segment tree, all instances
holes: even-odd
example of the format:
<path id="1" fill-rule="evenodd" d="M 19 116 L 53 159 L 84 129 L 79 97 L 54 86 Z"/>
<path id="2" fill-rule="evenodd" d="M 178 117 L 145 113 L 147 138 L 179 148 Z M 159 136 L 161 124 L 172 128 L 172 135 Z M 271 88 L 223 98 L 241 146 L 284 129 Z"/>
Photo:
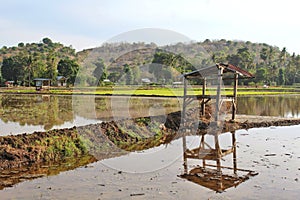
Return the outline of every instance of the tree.
<path id="1" fill-rule="evenodd" d="M 54 50 L 49 50 L 51 51 L 47 54 L 46 59 L 46 69 L 45 76 L 46 78 L 50 78 L 53 82 L 56 81 L 57 73 L 58 57 L 55 53 Z"/>
<path id="2" fill-rule="evenodd" d="M 2 77 L 6 80 L 13 80 L 16 84 L 19 80 L 20 81 L 24 80 L 24 69 L 25 67 L 28 63 L 28 58 L 22 56 L 16 55 L 18 56 L 12 56 L 8 58 L 4 58 L 2 65 L 1 70 Z"/>
<path id="3" fill-rule="evenodd" d="M 18 47 L 24 47 L 24 43 L 22 42 L 18 44 Z"/>
<path id="4" fill-rule="evenodd" d="M 104 60 L 101 60 L 94 63 L 94 64 L 96 67 L 94 71 L 93 70 L 93 75 L 98 81 L 99 86 L 101 83 L 102 85 L 102 83 L 105 78 L 106 80 L 108 76 L 107 74 L 107 70 L 105 65 L 103 61 Z"/>
<path id="5" fill-rule="evenodd" d="M 278 81 L 277 80 L 278 85 L 284 85 L 285 83 L 284 71 L 281 67 L 279 70 L 279 74 Z"/>
<path id="6" fill-rule="evenodd" d="M 74 84 L 78 70 L 79 70 L 79 66 L 75 60 L 72 60 L 68 58 L 67 58 L 59 61 L 58 66 L 57 64 L 58 75 L 63 76 L 69 79 L 66 81 L 70 84 Z"/>
<path id="7" fill-rule="evenodd" d="M 285 46 L 280 53 L 279 58 L 280 67 L 286 67 L 287 53 Z"/>
<path id="8" fill-rule="evenodd" d="M 266 81 L 266 69 L 264 68 L 260 68 L 256 71 L 255 78 L 255 83 L 264 82 Z"/>
<path id="9" fill-rule="evenodd" d="M 229 63 L 233 63 L 232 64 L 240 67 L 244 69 L 250 70 L 253 69 L 254 65 L 254 60 L 253 55 L 252 55 L 247 47 L 243 47 L 245 48 L 240 48 L 237 50 L 237 54 L 231 55 L 227 57 Z"/>
<path id="10" fill-rule="evenodd" d="M 123 64 L 125 76 L 125 81 L 126 85 L 130 85 L 133 84 L 134 78 L 132 70 L 128 64 L 125 64 L 124 66 Z"/>
<path id="11" fill-rule="evenodd" d="M 112 72 L 108 75 L 108 79 L 113 82 L 116 82 L 120 79 L 120 75 L 121 76 L 119 72 Z"/>
<path id="12" fill-rule="evenodd" d="M 134 82 L 133 80 L 134 84 L 138 84 L 138 82 L 139 82 L 141 78 L 141 74 L 140 69 L 139 67 L 135 65 L 136 66 L 132 67 L 132 73 L 134 77 Z"/>
<path id="13" fill-rule="evenodd" d="M 53 43 L 51 39 L 47 38 L 43 38 L 42 41 L 44 44 L 48 45 L 52 45 Z"/>
<path id="14" fill-rule="evenodd" d="M 4 58 L 1 69 L 1 74 L 3 78 L 3 79 L 8 80 L 14 80 L 14 73 L 13 71 L 14 61 L 12 57 L 8 57 L 10 58 Z"/>
<path id="15" fill-rule="evenodd" d="M 24 75 L 25 77 L 24 76 L 25 80 L 27 76 L 28 79 L 28 87 L 32 86 L 31 85 L 31 78 L 33 74 L 32 67 L 32 56 L 30 55 L 29 54 L 26 65 L 24 67 Z"/>

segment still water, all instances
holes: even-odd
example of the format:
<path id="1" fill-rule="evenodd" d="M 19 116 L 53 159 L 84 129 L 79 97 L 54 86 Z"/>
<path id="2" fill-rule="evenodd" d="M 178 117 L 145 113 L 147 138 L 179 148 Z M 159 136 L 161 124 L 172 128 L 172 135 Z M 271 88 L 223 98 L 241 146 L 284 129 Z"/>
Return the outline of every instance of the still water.
<path id="1" fill-rule="evenodd" d="M 66 128 L 96 123 L 103 121 L 108 121 L 126 118 L 131 118 L 160 115 L 163 115 L 180 110 L 180 103 L 178 99 L 157 98 L 159 99 L 148 98 L 102 97 L 88 96 L 80 95 L 76 96 L 58 95 L 15 95 L 0 94 L 0 135 L 5 135 L 25 133 L 31 133 L 35 131 L 43 131 L 58 128 Z"/>
<path id="2" fill-rule="evenodd" d="M 148 199 L 295 199 L 299 198 L 300 162 L 300 125 L 296 126 L 263 128 L 237 131 L 234 133 L 222 133 L 218 138 L 219 147 L 226 155 L 216 158 L 207 154 L 207 150 L 216 147 L 216 141 L 214 137 L 208 135 L 203 139 L 199 136 L 189 136 L 177 139 L 168 144 L 141 151 L 131 152 L 124 152 L 118 155 L 108 155 L 93 163 L 86 161 L 72 167 L 70 162 L 60 170 L 58 166 L 38 166 L 36 172 L 38 178 L 26 182 L 28 175 L 20 175 L 18 183 L 12 187 L 0 190 L 1 199 Z M 88 124 L 117 119 L 164 114 L 180 110 L 180 101 L 176 99 L 127 98 L 128 99 L 87 96 L 14 95 L 0 95 L 0 115 L 1 135 L 13 134 Z M 238 100 L 238 114 L 263 115 L 289 117 L 299 117 L 299 95 L 289 96 L 243 97 Z M 200 157 L 193 157 L 192 153 L 199 149 L 201 144 L 207 148 Z M 4 180 L 7 175 L 1 172 L 0 178 Z M 55 172 L 51 172 L 52 168 Z"/>
<path id="3" fill-rule="evenodd" d="M 47 95 L 16 95 L 0 94 L 0 135 L 19 134 L 24 132 L 29 133 L 36 131 L 42 131 L 57 128 L 65 128 L 119 119 L 124 118 L 131 118 L 160 115 L 165 115 L 169 113 L 181 110 L 181 100 L 177 99 L 163 98 L 136 98 L 104 97 L 86 96 L 82 95 L 76 96 L 57 95 L 53 96 Z M 299 105 L 300 95 L 288 95 L 284 96 L 271 96 L 249 97 L 238 97 L 238 114 L 266 116 L 291 117 L 296 118 L 300 118 L 300 107 Z"/>
<path id="4" fill-rule="evenodd" d="M 201 136 L 188 136 L 184 142 L 182 138 L 173 141 L 167 145 L 163 145 L 142 151 L 128 153 L 120 156 L 104 159 L 72 170 L 66 171 L 54 176 L 49 176 L 20 183 L 11 188 L 6 188 L 0 191 L 1 199 L 193 199 L 295 199 L 299 199 L 300 159 L 300 137 L 299 132 L 299 126 L 263 128 L 236 131 L 236 133 L 224 133 L 219 136 L 218 141 L 221 149 L 229 149 L 235 146 L 235 150 L 218 160 L 203 156 L 186 160 L 183 151 L 185 143 L 187 149 L 197 149 L 201 143 Z M 203 140 L 207 146 L 215 147 L 214 137 L 207 135 Z M 187 174 L 191 177 L 186 179 L 183 174 Z"/>
<path id="5" fill-rule="evenodd" d="M 263 96 L 243 97 L 239 97 L 238 100 L 237 109 L 238 114 L 254 115 L 263 116 L 274 116 L 279 117 L 296 118 L 300 118 L 300 95 L 282 95 L 278 96 Z"/>

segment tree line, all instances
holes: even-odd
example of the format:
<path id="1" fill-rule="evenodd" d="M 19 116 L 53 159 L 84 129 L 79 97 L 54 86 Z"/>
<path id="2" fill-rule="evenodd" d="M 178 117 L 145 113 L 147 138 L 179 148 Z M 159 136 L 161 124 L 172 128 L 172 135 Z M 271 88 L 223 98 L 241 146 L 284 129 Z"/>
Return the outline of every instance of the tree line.
<path id="1" fill-rule="evenodd" d="M 53 83 L 56 82 L 57 76 L 64 76 L 68 79 L 68 83 L 73 83 L 75 79 L 77 72 L 79 69 L 79 65 L 77 61 L 75 50 L 71 47 L 66 47 L 59 43 L 54 43 L 50 38 L 45 38 L 39 43 L 33 43 L 29 44 L 19 43 L 17 47 L 6 48 L 5 46 L 0 49 L 1 57 L 0 55 L 1 67 L 1 76 L 0 76 L 2 84 L 6 81 L 13 81 L 14 84 L 28 86 L 33 85 L 33 78 L 47 78 L 51 79 Z"/>
<path id="2" fill-rule="evenodd" d="M 33 85 L 33 78 L 50 78 L 54 83 L 57 76 L 65 76 L 68 80 L 68 84 L 74 84 L 75 80 L 82 85 L 102 85 L 107 84 L 108 79 L 111 83 L 116 83 L 129 85 L 134 84 L 140 84 L 143 78 L 148 77 L 154 82 L 161 84 L 170 84 L 174 81 L 177 81 L 180 74 L 192 71 L 199 68 L 212 65 L 216 63 L 230 63 L 248 71 L 255 75 L 255 79 L 247 80 L 242 80 L 240 84 L 249 85 L 256 85 L 260 84 L 275 85 L 292 85 L 300 83 L 300 56 L 293 53 L 289 53 L 286 48 L 279 49 L 278 47 L 269 45 L 264 43 L 254 43 L 241 41 L 221 40 L 185 43 L 180 43 L 158 47 L 155 43 L 148 44 L 142 43 L 131 43 L 105 44 L 98 48 L 81 51 L 76 53 L 72 47 L 67 47 L 59 43 L 52 42 L 50 38 L 45 38 L 39 43 L 33 43 L 29 44 L 19 43 L 17 47 L 12 47 L 8 48 L 4 46 L 0 50 L 1 82 L 9 81 L 13 81 L 17 84 L 26 85 Z M 104 55 L 111 55 L 106 60 L 100 57 L 87 64 L 83 62 L 93 50 L 100 52 Z M 112 53 L 119 53 L 129 49 L 142 49 L 125 55 L 121 58 L 113 58 Z"/>

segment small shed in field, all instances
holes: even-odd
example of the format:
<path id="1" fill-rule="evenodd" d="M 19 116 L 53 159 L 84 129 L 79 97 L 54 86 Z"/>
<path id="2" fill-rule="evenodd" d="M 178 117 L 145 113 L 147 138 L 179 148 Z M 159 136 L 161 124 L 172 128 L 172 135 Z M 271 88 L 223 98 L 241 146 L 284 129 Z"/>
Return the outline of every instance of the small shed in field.
<path id="1" fill-rule="evenodd" d="M 57 82 L 57 86 L 67 86 L 67 80 L 69 79 L 63 76 L 57 76 L 56 78 Z"/>
<path id="2" fill-rule="evenodd" d="M 183 118 L 185 117 L 186 107 L 190 103 L 195 99 L 200 100 L 201 108 L 201 114 L 204 115 L 205 109 L 205 105 L 212 99 L 216 99 L 216 106 L 215 121 L 219 121 L 219 115 L 221 103 L 224 101 L 228 101 L 232 102 L 232 120 L 235 120 L 236 110 L 237 94 L 238 80 L 246 78 L 254 78 L 254 76 L 249 72 L 231 64 L 218 63 L 212 66 L 199 69 L 182 75 L 184 79 L 184 90 L 183 113 Z M 193 79 L 199 79 L 202 83 L 202 90 L 201 94 L 192 95 L 188 95 L 187 91 L 187 87 L 188 81 Z M 233 94 L 229 95 L 221 95 L 221 89 L 223 84 L 223 80 L 232 80 L 233 84 Z M 206 95 L 206 90 L 207 80 L 212 80 L 217 83 L 216 94 L 212 94 Z M 226 77 L 223 75 L 226 74 Z"/>
<path id="3" fill-rule="evenodd" d="M 36 78 L 34 79 L 36 90 L 39 91 L 45 89 L 49 90 L 51 85 L 51 79 L 45 78 Z"/>
<path id="4" fill-rule="evenodd" d="M 6 87 L 13 87 L 14 83 L 14 81 L 7 81 L 4 83 Z"/>

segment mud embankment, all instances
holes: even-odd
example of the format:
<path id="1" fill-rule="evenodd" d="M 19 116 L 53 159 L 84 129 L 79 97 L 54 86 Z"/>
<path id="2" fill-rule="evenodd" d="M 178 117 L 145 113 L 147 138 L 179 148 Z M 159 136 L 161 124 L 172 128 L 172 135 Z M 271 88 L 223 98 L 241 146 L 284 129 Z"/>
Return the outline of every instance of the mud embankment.
<path id="1" fill-rule="evenodd" d="M 118 121 L 104 122 L 103 123 L 65 129 L 53 130 L 45 132 L 35 132 L 31 134 L 25 134 L 6 136 L 0 137 L 0 189 L 14 184 L 23 180 L 34 178 L 46 175 L 56 174 L 63 171 L 82 166 L 95 161 L 123 155 L 127 154 L 129 151 L 142 150 L 168 143 L 174 139 L 180 137 L 178 129 L 182 126 L 182 121 L 181 112 L 176 112 L 165 116 L 148 117 Z M 241 118 L 237 117 L 237 121 L 225 120 L 221 128 L 221 132 L 226 132 L 241 129 L 247 129 L 257 127 L 284 126 L 300 124 L 300 119 L 275 119 L 257 118 L 253 119 Z M 199 109 L 190 109 L 187 113 L 186 124 L 189 126 L 195 125 L 195 118 L 197 122 L 197 130 L 194 134 L 205 134 L 210 126 L 212 119 L 210 113 L 212 112 L 211 108 L 207 108 L 205 116 L 199 117 Z M 51 166 L 63 166 L 59 167 L 50 168 Z"/>
<path id="2" fill-rule="evenodd" d="M 85 155 L 92 155 L 99 160 L 124 154 L 128 151 L 141 150 L 150 148 L 161 144 L 170 142 L 178 133 L 178 128 L 182 125 L 181 112 L 170 113 L 164 120 L 163 116 L 149 117 L 134 119 L 123 120 L 118 122 L 112 121 L 78 127 L 51 130 L 46 132 L 35 132 L 31 134 L 25 134 L 5 136 L 0 137 L 0 169 L 5 169 L 40 163 L 51 162 L 58 162 L 71 157 L 79 157 Z M 287 126 L 300 124 L 300 119 L 284 119 L 268 120 L 262 118 L 263 121 L 257 120 L 245 119 L 240 119 L 237 115 L 237 120 L 233 121 L 229 120 L 223 122 L 222 132 L 226 132 L 241 129 L 247 129 L 260 127 L 279 126 Z M 211 117 L 208 113 L 212 111 L 208 109 L 206 115 L 199 118 L 198 131 L 191 134 L 205 134 L 208 128 L 211 124 Z M 198 115 L 198 110 L 192 109 L 188 111 L 187 126 L 192 126 L 189 122 L 191 118 L 195 119 L 193 115 Z"/>

